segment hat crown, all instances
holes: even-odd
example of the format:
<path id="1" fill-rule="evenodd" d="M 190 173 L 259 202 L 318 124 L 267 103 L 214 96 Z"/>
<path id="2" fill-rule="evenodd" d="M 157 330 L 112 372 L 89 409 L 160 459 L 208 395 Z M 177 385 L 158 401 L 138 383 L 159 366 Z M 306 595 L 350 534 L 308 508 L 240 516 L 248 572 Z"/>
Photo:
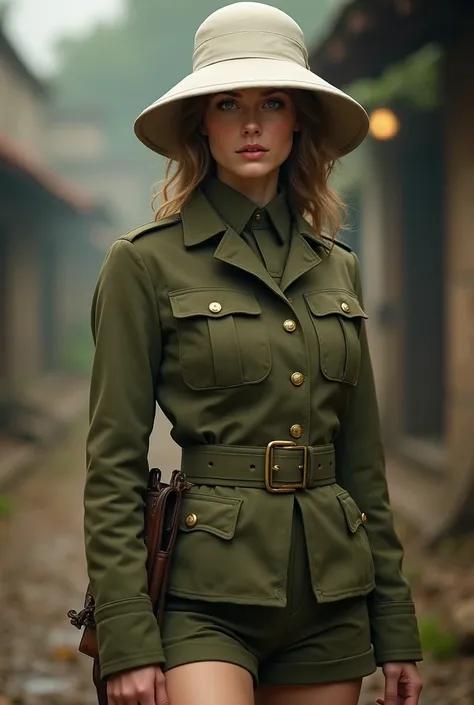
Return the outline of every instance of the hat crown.
<path id="1" fill-rule="evenodd" d="M 274 7 L 258 2 L 237 2 L 219 9 L 210 15 L 201 25 L 195 35 L 193 66 L 194 72 L 213 64 L 231 60 L 246 59 L 269 59 L 294 62 L 308 69 L 308 53 L 305 45 L 303 32 L 299 25 L 286 13 Z"/>

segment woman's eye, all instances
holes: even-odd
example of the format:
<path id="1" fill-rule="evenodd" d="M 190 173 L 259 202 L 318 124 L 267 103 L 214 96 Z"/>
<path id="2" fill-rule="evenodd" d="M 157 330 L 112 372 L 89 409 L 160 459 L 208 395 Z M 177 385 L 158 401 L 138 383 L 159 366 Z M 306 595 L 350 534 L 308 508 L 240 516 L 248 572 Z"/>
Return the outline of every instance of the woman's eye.
<path id="1" fill-rule="evenodd" d="M 217 107 L 221 110 L 227 111 L 232 110 L 237 107 L 235 103 L 235 101 L 227 99 L 223 100 L 218 103 Z"/>
<path id="2" fill-rule="evenodd" d="M 267 100 L 266 105 L 269 109 L 273 110 L 283 108 L 285 105 L 284 101 L 280 99 L 274 98 Z"/>

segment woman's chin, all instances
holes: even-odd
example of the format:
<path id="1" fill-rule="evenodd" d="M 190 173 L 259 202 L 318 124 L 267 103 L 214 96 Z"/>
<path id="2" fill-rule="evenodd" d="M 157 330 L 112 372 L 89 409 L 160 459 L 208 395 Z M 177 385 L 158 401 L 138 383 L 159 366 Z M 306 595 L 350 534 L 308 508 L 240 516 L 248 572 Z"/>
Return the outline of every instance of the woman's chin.
<path id="1" fill-rule="evenodd" d="M 277 167 L 259 162 L 248 162 L 250 163 L 240 165 L 231 171 L 238 178 L 243 178 L 254 179 L 267 177 L 279 168 Z"/>

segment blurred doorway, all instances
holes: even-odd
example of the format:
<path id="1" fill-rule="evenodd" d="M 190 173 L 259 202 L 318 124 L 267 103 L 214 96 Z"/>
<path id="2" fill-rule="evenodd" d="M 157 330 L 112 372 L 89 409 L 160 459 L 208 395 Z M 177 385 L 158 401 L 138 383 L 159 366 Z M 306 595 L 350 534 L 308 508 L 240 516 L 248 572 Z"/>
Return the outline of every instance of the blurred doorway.
<path id="1" fill-rule="evenodd" d="M 439 114 L 429 113 L 410 118 L 410 128 L 405 136 L 402 159 L 402 297 L 403 340 L 402 344 L 403 388 L 402 433 L 414 450 L 417 444 L 441 449 L 444 443 L 445 425 L 445 266 L 444 239 L 445 222 L 444 205 L 444 170 L 442 128 Z"/>
<path id="2" fill-rule="evenodd" d="M 59 294 L 57 290 L 57 246 L 52 237 L 46 236 L 41 246 L 41 281 L 42 285 L 41 312 L 42 358 L 43 368 L 47 371 L 51 371 L 57 368 L 59 362 L 58 357 L 57 322 L 57 311 L 59 303 Z"/>
<path id="3" fill-rule="evenodd" d="M 6 376 L 7 358 L 6 342 L 7 340 L 7 253 L 7 234 L 4 228 L 0 224 L 0 386 L 4 381 Z"/>

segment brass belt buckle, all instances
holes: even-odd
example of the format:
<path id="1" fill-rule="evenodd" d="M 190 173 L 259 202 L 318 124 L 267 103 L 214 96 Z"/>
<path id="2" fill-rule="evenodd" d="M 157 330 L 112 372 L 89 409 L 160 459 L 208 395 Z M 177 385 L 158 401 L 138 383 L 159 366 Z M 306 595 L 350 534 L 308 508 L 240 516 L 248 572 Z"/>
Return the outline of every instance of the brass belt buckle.
<path id="1" fill-rule="evenodd" d="M 290 493 L 294 492 L 298 489 L 306 489 L 308 477 L 308 461 L 309 455 L 307 446 L 299 446 L 293 441 L 273 441 L 267 444 L 265 455 L 265 486 L 268 492 L 273 493 Z M 302 471 L 302 481 L 298 483 L 281 483 L 277 485 L 274 484 L 274 474 L 278 469 L 274 463 L 274 451 L 275 447 L 283 448 L 294 451 L 303 451 L 303 464 L 299 467 Z"/>

